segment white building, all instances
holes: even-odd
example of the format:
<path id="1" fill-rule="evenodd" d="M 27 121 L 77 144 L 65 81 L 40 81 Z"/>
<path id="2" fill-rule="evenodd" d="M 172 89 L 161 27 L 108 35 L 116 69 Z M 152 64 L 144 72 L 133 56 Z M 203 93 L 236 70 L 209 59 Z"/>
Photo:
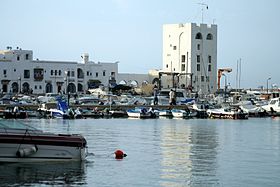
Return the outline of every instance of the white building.
<path id="1" fill-rule="evenodd" d="M 216 91 L 217 87 L 217 25 L 212 25 L 202 24 L 198 25 L 194 23 L 189 23 L 185 24 L 167 24 L 163 26 L 163 68 L 160 74 L 161 86 L 169 88 L 175 87 L 180 88 L 188 88 L 201 93 L 212 93 Z"/>
<path id="2" fill-rule="evenodd" d="M 55 61 L 33 60 L 33 51 L 29 50 L 23 50 L 19 48 L 13 51 L 11 47 L 7 47 L 7 50 L 0 51 L 0 79 L 1 83 L 0 88 L 1 92 L 8 93 L 6 92 L 19 93 L 20 91 L 23 93 L 34 93 L 39 94 L 53 92 L 53 93 L 66 92 L 76 93 L 77 92 L 83 93 L 90 88 L 100 84 L 107 86 L 114 83 L 117 77 L 118 71 L 118 62 L 112 63 L 95 62 L 89 61 L 89 54 L 83 54 L 81 62 L 61 61 Z"/>

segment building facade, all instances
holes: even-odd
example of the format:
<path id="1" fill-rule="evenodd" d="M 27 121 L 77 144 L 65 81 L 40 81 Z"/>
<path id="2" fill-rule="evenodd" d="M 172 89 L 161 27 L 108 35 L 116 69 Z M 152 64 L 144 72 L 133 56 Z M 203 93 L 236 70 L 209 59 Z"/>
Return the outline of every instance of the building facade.
<path id="1" fill-rule="evenodd" d="M 198 25 L 194 23 L 189 23 L 185 24 L 167 24 L 163 26 L 163 65 L 162 69 L 159 73 L 162 87 L 172 88 L 172 87 L 189 89 L 195 92 L 199 92 L 204 94 L 213 93 L 217 90 L 217 25 L 212 25 L 202 24 Z"/>
<path id="2" fill-rule="evenodd" d="M 0 89 L 2 93 L 32 93 L 36 94 L 51 93 L 85 93 L 90 88 L 96 87 L 100 84 L 107 86 L 115 84 L 118 73 L 118 62 L 110 63 L 89 61 L 89 55 L 85 53 L 82 56 L 82 62 L 66 61 L 46 61 L 37 59 L 33 59 L 33 50 L 23 50 L 19 48 L 14 50 L 10 47 L 7 47 L 7 50 L 0 51 L 0 80 L 1 82 Z"/>

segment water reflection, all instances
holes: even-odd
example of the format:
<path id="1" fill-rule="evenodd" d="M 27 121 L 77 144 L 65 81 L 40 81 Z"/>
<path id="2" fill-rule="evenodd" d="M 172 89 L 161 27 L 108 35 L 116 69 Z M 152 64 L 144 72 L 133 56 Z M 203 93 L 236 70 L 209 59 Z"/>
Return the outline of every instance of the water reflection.
<path id="1" fill-rule="evenodd" d="M 84 166 L 85 162 L 64 162 L 62 163 L 20 163 L 0 164 L 1 178 L 0 176 L 1 181 L 1 185 L 5 186 L 14 185 L 24 186 L 28 186 L 36 184 L 47 185 L 61 185 L 65 186 L 80 185 L 86 184 Z"/>
<path id="2" fill-rule="evenodd" d="M 165 125 L 162 130 L 161 138 L 162 158 L 162 169 L 161 180 L 162 178 L 161 185 L 164 186 L 186 186 L 187 182 L 191 176 L 191 172 L 192 164 L 190 158 L 190 126 L 186 125 L 174 124 L 170 121 L 170 125 Z"/>
<path id="3" fill-rule="evenodd" d="M 218 137 L 217 130 L 215 125 L 206 125 L 205 122 L 201 124 L 196 124 L 191 126 L 190 143 L 190 160 L 192 164 L 191 172 L 190 185 L 196 185 L 211 186 L 215 185 L 215 186 L 219 184 L 217 173 L 218 166 L 217 162 L 217 158 L 218 152 L 217 154 L 218 142 Z"/>
<path id="4" fill-rule="evenodd" d="M 202 125 L 196 124 L 177 123 L 178 124 L 170 122 L 170 125 L 166 125 L 162 130 L 161 140 L 162 156 L 162 163 L 161 186 L 212 186 L 219 185 L 219 181 L 217 175 L 217 159 L 218 137 L 215 126 Z"/>

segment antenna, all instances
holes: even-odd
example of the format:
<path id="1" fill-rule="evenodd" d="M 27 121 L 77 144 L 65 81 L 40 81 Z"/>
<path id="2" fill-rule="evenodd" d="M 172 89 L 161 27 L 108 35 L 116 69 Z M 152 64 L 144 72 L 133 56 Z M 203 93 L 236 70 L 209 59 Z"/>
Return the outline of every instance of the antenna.
<path id="1" fill-rule="evenodd" d="M 206 4 L 202 2 L 203 3 L 196 3 L 201 6 L 202 22 L 203 23 L 204 10 L 205 6 L 208 11 L 208 4 Z"/>

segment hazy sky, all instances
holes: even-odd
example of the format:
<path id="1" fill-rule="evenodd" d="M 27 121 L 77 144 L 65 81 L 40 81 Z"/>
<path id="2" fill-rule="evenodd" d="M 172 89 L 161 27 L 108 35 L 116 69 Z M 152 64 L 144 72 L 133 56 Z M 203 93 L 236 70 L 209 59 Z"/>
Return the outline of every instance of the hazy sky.
<path id="1" fill-rule="evenodd" d="M 203 2 L 198 0 L 79 0 L 2 0 L 0 14 L 1 22 L 0 31 L 1 35 L 0 48 L 4 49 L 9 46 L 33 50 L 34 58 L 49 60 L 64 60 L 79 61 L 82 52 L 88 52 L 92 61 L 112 62 L 120 61 L 119 72 L 136 73 L 147 73 L 149 69 L 162 69 L 162 25 L 170 23 L 185 23 L 192 22 L 201 23 L 201 7 L 198 3 Z M 209 9 L 204 11 L 204 22 L 209 24 L 213 22 L 218 25 L 218 68 L 225 67 L 230 67 L 234 69 L 228 76 L 228 81 L 234 88 L 236 84 L 236 66 L 238 58 L 242 58 L 241 87 L 252 88 L 262 85 L 266 87 L 267 78 L 272 77 L 268 85 L 275 84 L 280 85 L 280 9 L 280 0 L 236 0 L 232 1 L 218 0 L 205 0 L 204 3 L 208 4 Z"/>

